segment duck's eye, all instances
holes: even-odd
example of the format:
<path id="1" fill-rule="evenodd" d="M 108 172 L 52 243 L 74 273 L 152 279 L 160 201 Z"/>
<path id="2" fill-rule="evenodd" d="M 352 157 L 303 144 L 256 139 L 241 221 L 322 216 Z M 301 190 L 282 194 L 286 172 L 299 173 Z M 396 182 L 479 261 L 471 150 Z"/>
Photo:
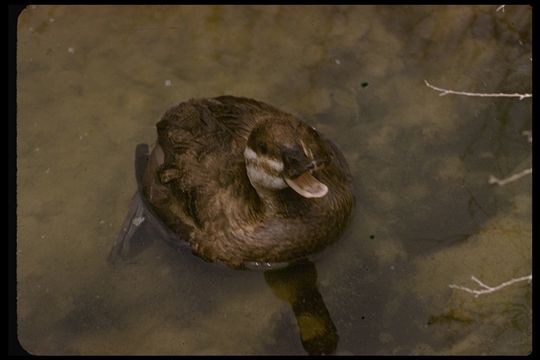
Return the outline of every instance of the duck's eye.
<path id="1" fill-rule="evenodd" d="M 259 145 L 259 149 L 260 153 L 264 155 L 267 154 L 268 151 L 267 147 L 265 143 L 260 143 Z"/>

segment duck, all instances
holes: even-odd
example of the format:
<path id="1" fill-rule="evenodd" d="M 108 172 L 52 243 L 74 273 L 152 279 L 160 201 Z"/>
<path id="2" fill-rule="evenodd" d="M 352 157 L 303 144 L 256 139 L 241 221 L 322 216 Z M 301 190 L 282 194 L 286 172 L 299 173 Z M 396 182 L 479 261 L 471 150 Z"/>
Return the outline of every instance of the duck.
<path id="1" fill-rule="evenodd" d="M 339 238 L 349 222 L 355 201 L 350 170 L 343 154 L 333 142 L 327 139 L 314 128 L 292 115 L 263 102 L 247 98 L 227 95 L 213 98 L 190 99 L 170 108 L 157 123 L 157 141 L 140 173 L 140 194 L 144 203 L 166 228 L 173 242 L 187 243 L 195 255 L 208 262 L 221 263 L 236 269 L 249 267 L 254 264 L 287 264 L 320 252 Z"/>

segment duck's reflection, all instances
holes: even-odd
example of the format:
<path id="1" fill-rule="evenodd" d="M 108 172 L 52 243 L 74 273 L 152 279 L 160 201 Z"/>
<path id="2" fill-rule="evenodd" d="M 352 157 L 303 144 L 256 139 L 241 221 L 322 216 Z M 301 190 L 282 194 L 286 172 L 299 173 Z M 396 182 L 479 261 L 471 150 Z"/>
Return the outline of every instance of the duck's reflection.
<path id="1" fill-rule="evenodd" d="M 267 283 L 278 298 L 288 302 L 291 306 L 297 322 L 300 334 L 302 344 L 307 353 L 311 355 L 330 354 L 334 353 L 339 339 L 336 328 L 332 320 L 321 295 L 318 290 L 317 285 L 317 271 L 314 264 L 310 261 L 306 259 L 294 263 L 285 268 L 276 270 L 266 271 L 264 276 Z"/>

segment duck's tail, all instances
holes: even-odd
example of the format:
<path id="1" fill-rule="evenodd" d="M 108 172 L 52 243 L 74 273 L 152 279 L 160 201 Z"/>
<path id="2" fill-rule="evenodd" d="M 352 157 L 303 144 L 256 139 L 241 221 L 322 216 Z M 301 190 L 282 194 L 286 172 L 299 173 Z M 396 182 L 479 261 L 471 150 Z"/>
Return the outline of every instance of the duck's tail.
<path id="1" fill-rule="evenodd" d="M 139 191 L 133 195 L 128 212 L 124 220 L 120 231 L 115 240 L 108 256 L 107 260 L 111 265 L 119 261 L 131 259 L 150 245 L 153 241 L 153 236 L 147 231 L 148 227 L 146 223 L 147 219 L 144 202 Z"/>
<path id="2" fill-rule="evenodd" d="M 108 256 L 107 261 L 112 264 L 117 262 L 131 259 L 148 247 L 157 236 L 170 242 L 173 235 L 152 211 L 143 194 L 143 183 L 145 172 L 149 162 L 150 156 L 158 156 L 155 154 L 150 155 L 148 144 L 138 144 L 135 151 L 135 175 L 137 183 L 137 190 L 133 196 L 128 211 L 118 235 L 115 240 Z"/>
<path id="3" fill-rule="evenodd" d="M 128 212 L 123 222 L 121 229 L 114 242 L 107 259 L 108 263 L 115 263 L 121 260 L 125 260 L 133 257 L 145 248 L 152 242 L 152 238 L 145 230 L 147 226 L 144 224 L 147 220 L 145 205 L 142 195 L 141 186 L 144 172 L 148 162 L 149 152 L 148 144 L 140 144 L 136 146 L 135 157 L 135 175 L 138 188 L 131 200 Z"/>

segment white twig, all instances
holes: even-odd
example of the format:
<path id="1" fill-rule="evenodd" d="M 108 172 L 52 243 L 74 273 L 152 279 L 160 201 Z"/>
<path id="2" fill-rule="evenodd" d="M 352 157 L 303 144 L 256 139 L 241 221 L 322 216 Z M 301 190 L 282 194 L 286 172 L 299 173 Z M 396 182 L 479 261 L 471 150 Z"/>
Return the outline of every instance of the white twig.
<path id="1" fill-rule="evenodd" d="M 487 293 L 491 293 L 501 289 L 512 284 L 519 282 L 528 280 L 529 282 L 532 281 L 532 275 L 522 277 L 513 279 L 503 283 L 495 287 L 491 287 L 485 284 L 474 276 L 471 276 L 471 279 L 476 282 L 479 286 L 484 289 L 476 290 L 465 287 L 453 284 L 449 285 L 449 287 L 465 291 L 472 294 L 476 297 Z"/>
<path id="2" fill-rule="evenodd" d="M 488 182 L 490 184 L 496 184 L 500 186 L 503 186 L 507 184 L 515 181 L 526 175 L 532 174 L 532 168 L 528 168 L 521 172 L 510 176 L 504 179 L 499 179 L 493 175 L 490 175 Z"/>
<path id="3" fill-rule="evenodd" d="M 501 11 L 504 13 L 504 9 L 506 5 L 499 5 L 501 6 L 497 7 L 496 12 Z"/>
<path id="4" fill-rule="evenodd" d="M 516 93 L 512 94 L 506 93 L 476 93 L 457 91 L 446 89 L 440 88 L 432 85 L 426 80 L 424 80 L 426 85 L 431 88 L 435 90 L 440 92 L 439 96 L 444 96 L 450 94 L 469 96 L 480 97 L 518 97 L 520 101 L 521 99 L 532 97 L 532 94 L 522 94 Z"/>

